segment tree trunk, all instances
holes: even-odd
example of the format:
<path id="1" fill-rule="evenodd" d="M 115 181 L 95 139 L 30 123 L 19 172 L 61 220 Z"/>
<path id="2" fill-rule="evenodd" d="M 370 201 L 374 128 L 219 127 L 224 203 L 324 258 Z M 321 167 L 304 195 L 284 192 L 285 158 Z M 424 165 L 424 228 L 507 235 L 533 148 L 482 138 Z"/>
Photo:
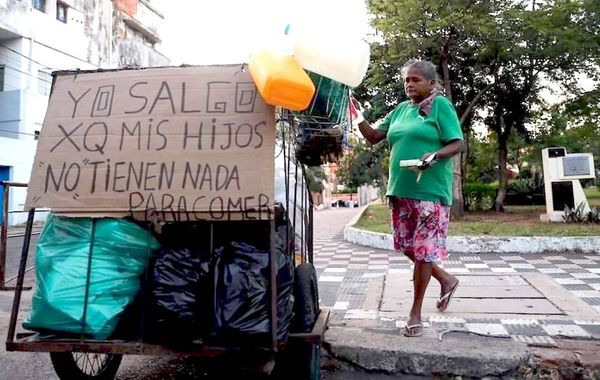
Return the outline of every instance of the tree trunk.
<path id="1" fill-rule="evenodd" d="M 453 215 L 462 215 L 464 212 L 464 202 L 462 190 L 462 154 L 458 154 L 453 159 L 453 180 L 452 199 L 453 197 L 452 211 Z M 441 64 L 445 89 L 446 95 L 450 101 L 452 101 L 451 84 L 448 62 L 448 56 L 449 56 L 447 43 L 442 46 L 441 57 Z"/>
<path id="2" fill-rule="evenodd" d="M 506 194 L 507 186 L 508 179 L 506 166 L 507 162 L 508 148 L 507 144 L 508 137 L 503 133 L 498 133 L 499 155 L 499 186 L 495 203 L 495 208 L 497 212 L 504 212 L 504 202 Z"/>
<path id="3" fill-rule="evenodd" d="M 450 75 L 448 63 L 449 59 L 448 42 L 447 38 L 442 44 L 440 54 L 442 73 L 443 77 L 445 94 L 452 103 L 452 99 L 451 84 Z"/>
<path id="4" fill-rule="evenodd" d="M 462 215 L 464 212 L 464 202 L 462 190 L 462 153 L 454 156 L 452 160 L 454 168 L 453 173 L 453 192 L 452 196 L 453 200 L 452 209 L 452 214 L 456 216 L 457 215 Z"/>
<path id="5" fill-rule="evenodd" d="M 387 180 L 387 175 L 383 167 L 381 167 L 380 176 L 380 189 L 379 194 L 380 192 L 380 197 L 385 203 L 385 195 L 387 192 L 388 181 Z"/>

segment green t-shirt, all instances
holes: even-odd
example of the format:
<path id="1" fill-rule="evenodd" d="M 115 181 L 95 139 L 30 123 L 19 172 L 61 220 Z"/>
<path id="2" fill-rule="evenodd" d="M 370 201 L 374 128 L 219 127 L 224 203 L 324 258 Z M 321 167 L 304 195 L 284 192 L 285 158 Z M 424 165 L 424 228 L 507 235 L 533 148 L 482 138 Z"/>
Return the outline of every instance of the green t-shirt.
<path id="1" fill-rule="evenodd" d="M 424 154 L 436 152 L 452 140 L 464 139 L 455 109 L 449 100 L 443 96 L 437 96 L 434 100 L 430 114 L 426 116 L 420 116 L 418 106 L 409 101 L 403 102 L 387 115 L 377 129 L 387 133 L 387 140 L 391 149 L 387 195 L 423 200 L 440 202 L 446 205 L 452 205 L 452 193 L 453 163 L 451 159 L 440 160 L 422 173 L 420 181 L 416 181 L 418 173 L 408 168 L 399 167 L 400 160 L 406 160 L 421 159 Z"/>

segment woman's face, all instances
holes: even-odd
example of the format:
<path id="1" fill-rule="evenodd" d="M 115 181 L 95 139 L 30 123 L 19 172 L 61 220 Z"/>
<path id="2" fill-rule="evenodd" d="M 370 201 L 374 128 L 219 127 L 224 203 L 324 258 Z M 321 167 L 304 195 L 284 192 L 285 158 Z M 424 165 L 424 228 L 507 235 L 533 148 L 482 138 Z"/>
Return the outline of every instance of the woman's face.
<path id="1" fill-rule="evenodd" d="M 404 85 L 405 91 L 407 95 L 412 101 L 416 103 L 420 102 L 426 98 L 431 92 L 433 88 L 434 80 L 427 80 L 421 71 L 421 70 L 414 68 L 409 68 L 406 73 L 404 79 Z"/>

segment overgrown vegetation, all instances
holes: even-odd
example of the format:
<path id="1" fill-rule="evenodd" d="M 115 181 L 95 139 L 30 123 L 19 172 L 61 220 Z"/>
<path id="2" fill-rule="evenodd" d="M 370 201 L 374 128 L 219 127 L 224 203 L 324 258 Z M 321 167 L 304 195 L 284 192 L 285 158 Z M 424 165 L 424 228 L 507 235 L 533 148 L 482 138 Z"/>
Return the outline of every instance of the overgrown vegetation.
<path id="1" fill-rule="evenodd" d="M 586 203 L 582 202 L 576 206 L 572 208 L 565 206 L 564 210 L 563 219 L 566 223 L 579 223 L 600 224 L 600 210 L 595 207 L 592 207 L 588 210 L 586 210 L 585 204 Z"/>
<path id="2" fill-rule="evenodd" d="M 475 183 L 468 183 L 463 186 L 463 191 L 466 209 L 470 211 L 477 211 L 481 210 L 486 211 L 494 207 L 494 201 L 496 197 L 497 188 L 497 184 Z"/>

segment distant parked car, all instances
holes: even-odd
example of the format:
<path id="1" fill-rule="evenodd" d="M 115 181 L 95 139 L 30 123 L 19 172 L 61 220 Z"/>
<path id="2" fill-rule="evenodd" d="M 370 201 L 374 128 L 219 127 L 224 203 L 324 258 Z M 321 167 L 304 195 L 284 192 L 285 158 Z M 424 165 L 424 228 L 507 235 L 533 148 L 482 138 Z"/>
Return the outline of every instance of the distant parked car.
<path id="1" fill-rule="evenodd" d="M 344 203 L 344 207 L 357 208 L 358 206 L 358 201 L 345 201 Z"/>

